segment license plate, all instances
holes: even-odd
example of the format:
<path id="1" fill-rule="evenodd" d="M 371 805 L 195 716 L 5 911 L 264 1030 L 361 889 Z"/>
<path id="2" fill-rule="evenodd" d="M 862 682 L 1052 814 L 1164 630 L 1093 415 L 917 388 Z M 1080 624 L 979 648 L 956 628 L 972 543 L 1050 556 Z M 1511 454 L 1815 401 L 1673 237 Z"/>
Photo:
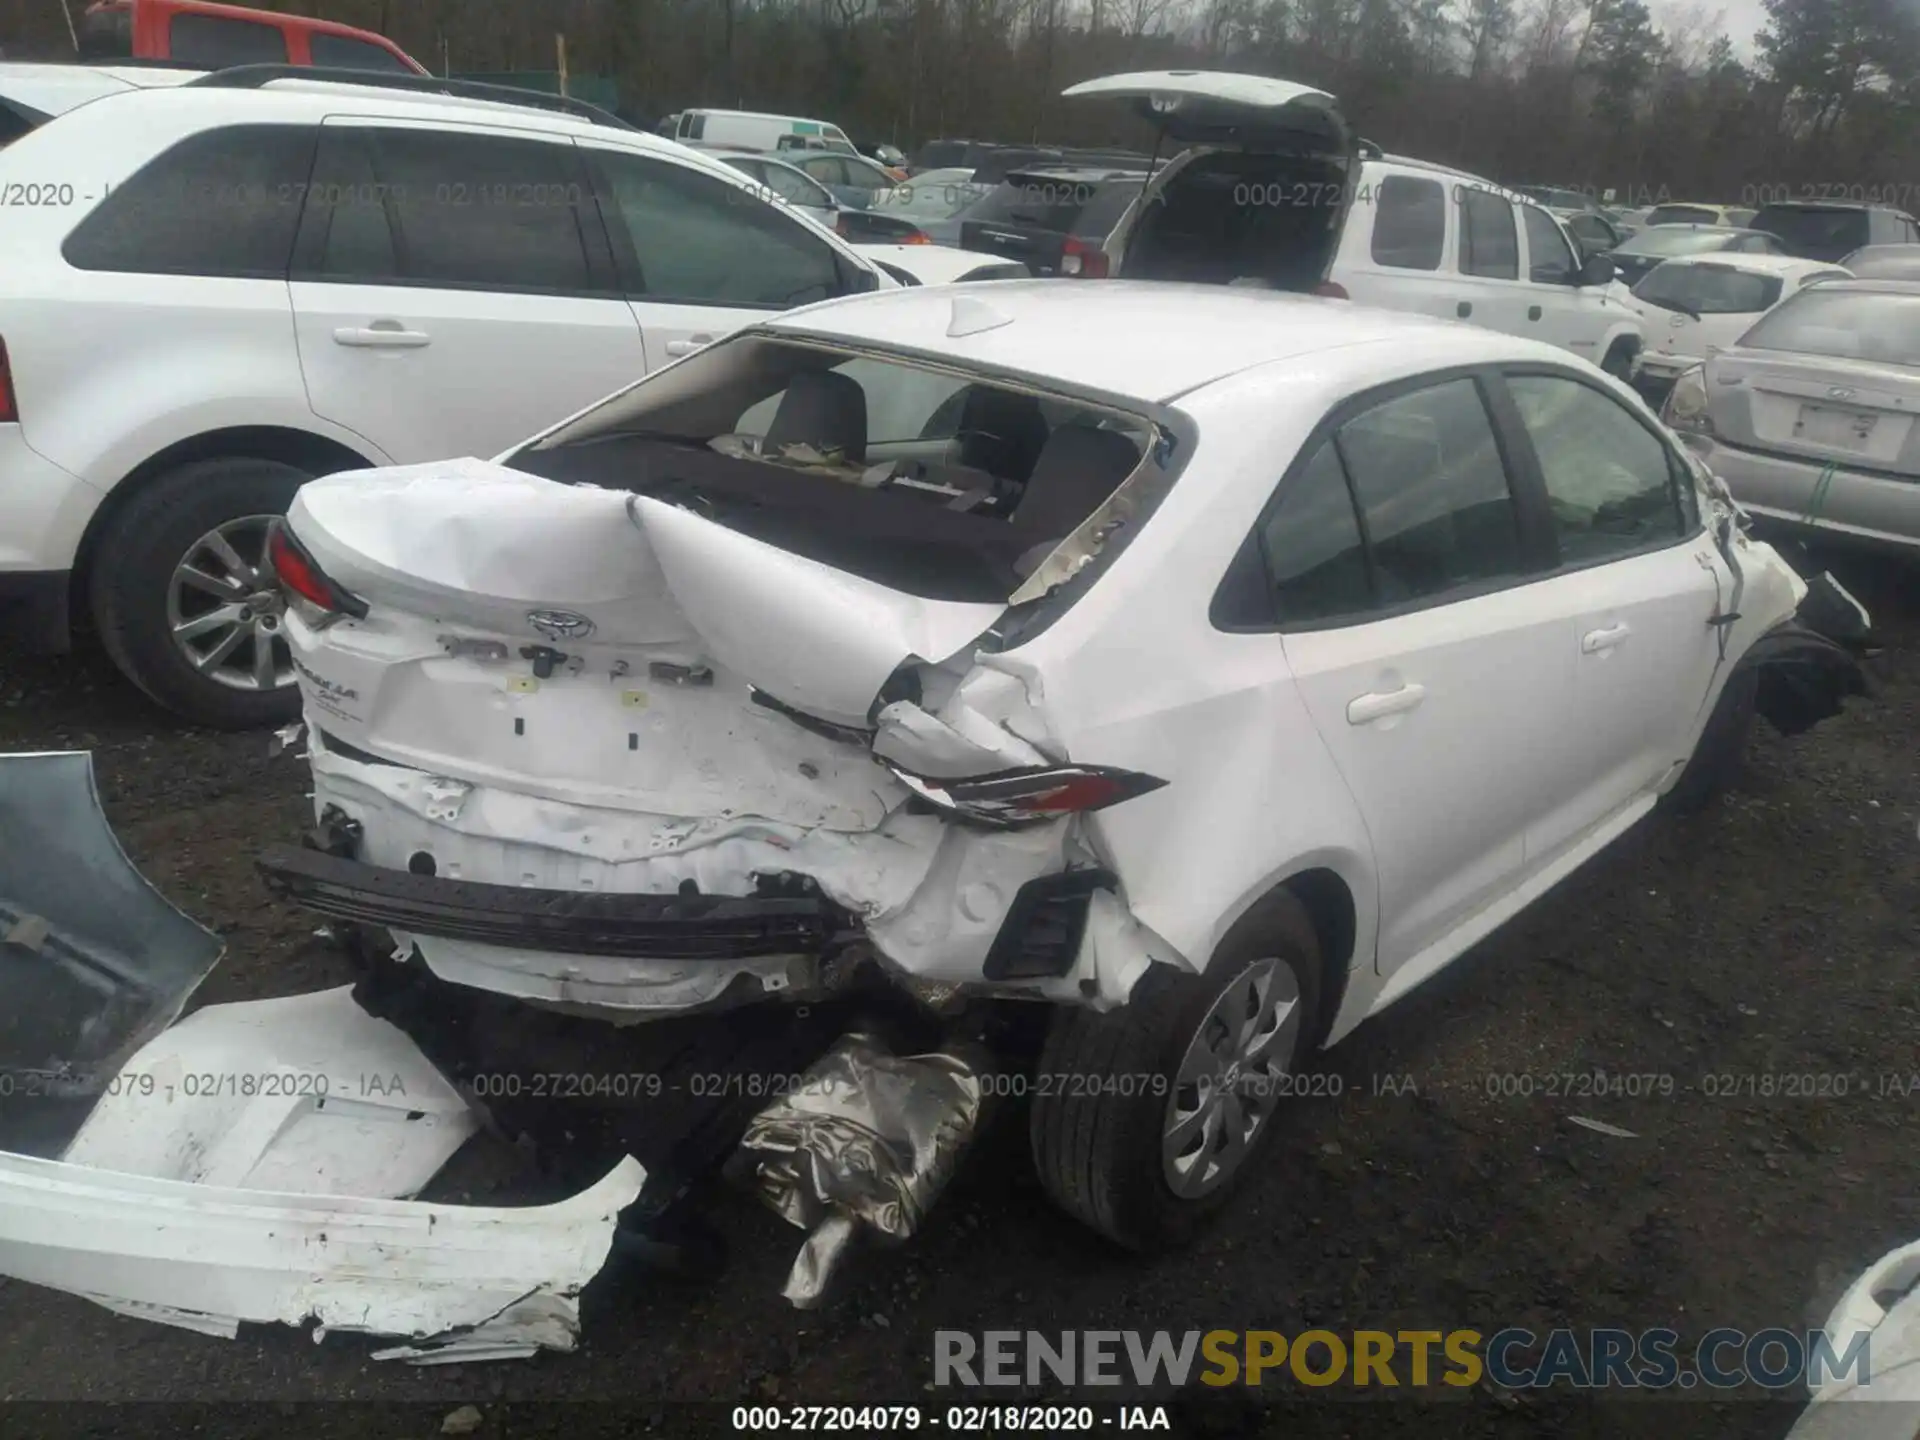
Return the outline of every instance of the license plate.
<path id="1" fill-rule="evenodd" d="M 1877 417 L 1871 414 L 1808 404 L 1801 407 L 1799 418 L 1794 427 L 1794 438 L 1803 443 L 1852 451 L 1865 450 L 1870 443 Z"/>

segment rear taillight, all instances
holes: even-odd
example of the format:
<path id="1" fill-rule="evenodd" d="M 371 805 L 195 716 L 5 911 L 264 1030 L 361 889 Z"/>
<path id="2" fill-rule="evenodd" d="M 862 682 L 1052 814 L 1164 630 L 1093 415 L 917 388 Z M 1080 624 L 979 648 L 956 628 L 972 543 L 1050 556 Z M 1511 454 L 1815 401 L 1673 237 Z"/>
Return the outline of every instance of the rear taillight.
<path id="1" fill-rule="evenodd" d="M 899 243 L 911 245 L 929 245 L 933 243 L 932 238 L 924 232 L 919 230 L 915 230 L 907 234 L 899 237 Z"/>
<path id="2" fill-rule="evenodd" d="M 1077 278 L 1107 278 L 1109 271 L 1108 256 L 1100 245 L 1070 236 L 1064 241 L 1060 270 L 1062 275 Z"/>
<path id="3" fill-rule="evenodd" d="M 835 234 L 843 238 L 848 238 L 849 232 L 844 214 L 836 212 L 833 221 L 832 227 Z"/>
<path id="4" fill-rule="evenodd" d="M 0 423 L 18 423 L 19 417 L 9 360 L 4 341 L 0 339 Z"/>
<path id="5" fill-rule="evenodd" d="M 916 776 L 895 766 L 889 766 L 898 778 L 924 800 L 942 810 L 989 825 L 1008 826 L 1036 823 L 1067 815 L 1097 811 L 1163 787 L 1168 782 L 1149 775 L 1109 767 L 1068 765 L 1004 771 L 982 777 L 938 780 Z"/>
<path id="6" fill-rule="evenodd" d="M 1316 296 L 1327 298 L 1333 298 L 1345 300 L 1350 298 L 1348 291 L 1338 283 L 1330 280 L 1321 282 L 1315 286 L 1311 293 Z"/>
<path id="7" fill-rule="evenodd" d="M 348 592 L 327 577 L 313 558 L 294 538 L 281 522 L 275 522 L 270 533 L 268 554 L 279 582 L 291 599 L 306 604 L 326 616 L 363 618 L 369 613 L 366 602 Z"/>

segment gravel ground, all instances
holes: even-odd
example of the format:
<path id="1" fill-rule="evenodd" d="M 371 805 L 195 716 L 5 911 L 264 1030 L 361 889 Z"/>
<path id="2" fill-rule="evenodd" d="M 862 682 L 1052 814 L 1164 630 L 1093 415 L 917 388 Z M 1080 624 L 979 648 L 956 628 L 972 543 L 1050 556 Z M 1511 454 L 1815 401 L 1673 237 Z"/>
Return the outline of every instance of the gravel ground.
<path id="1" fill-rule="evenodd" d="M 1882 1077 L 1920 1072 L 1914 1039 L 1920 998 L 1920 572 L 1845 561 L 1835 566 L 1877 613 L 1887 647 L 1870 665 L 1877 693 L 1793 742 L 1760 727 L 1736 789 L 1703 816 L 1653 820 L 1431 984 L 1322 1058 L 1343 1093 L 1300 1103 L 1263 1173 L 1218 1227 L 1185 1255 L 1148 1263 L 1118 1256 L 1048 1207 L 1034 1182 L 1017 1113 L 988 1134 L 920 1237 L 901 1252 L 867 1257 L 836 1304 L 810 1315 L 790 1311 L 777 1295 L 798 1236 L 744 1198 L 722 1198 L 714 1215 L 733 1251 L 728 1275 L 706 1288 L 630 1274 L 603 1276 L 587 1294 L 582 1351 L 493 1367 L 413 1370 L 370 1361 L 371 1341 L 263 1328 L 230 1343 L 138 1322 L 17 1282 L 0 1282 L 0 1397 L 16 1401 L 192 1401 L 211 1406 L 168 1425 L 212 1436 L 271 1433 L 427 1434 L 458 1404 L 483 1406 L 483 1434 L 593 1433 L 588 1410 L 515 1406 L 563 1399 L 640 1403 L 620 1427 L 692 1434 L 694 1413 L 648 1408 L 674 1400 L 948 1403 L 927 1391 L 935 1328 L 1231 1329 L 1672 1326 L 1692 1340 L 1710 1328 L 1818 1325 L 1843 1283 L 1887 1249 L 1920 1235 L 1914 1159 L 1920 1097 L 1882 1094 Z M 309 823 L 300 761 L 269 757 L 267 737 L 185 729 L 145 703 L 91 650 L 56 662 L 0 656 L 0 750 L 92 749 L 108 813 L 137 864 L 172 900 L 223 935 L 229 950 L 196 1004 L 299 992 L 346 979 L 305 918 L 266 897 L 249 863 L 256 849 Z M 1180 1400 L 1182 1433 L 1781 1436 L 1795 1411 L 1783 1404 L 1667 1399 L 1615 1407 L 1478 1393 L 1446 1407 L 1344 1403 L 1298 1391 Z M 1487 1077 L 1596 1071 L 1673 1076 L 1669 1098 L 1498 1096 Z M 1780 1074 L 1850 1077 L 1847 1098 L 1725 1097 L 1706 1092 Z M 4 1411 L 25 1434 L 85 1410 Z M 1636 1132 L 1620 1139 L 1569 1124 L 1575 1113 Z M 392 1408 L 304 1407 L 302 1401 L 358 1401 Z"/>

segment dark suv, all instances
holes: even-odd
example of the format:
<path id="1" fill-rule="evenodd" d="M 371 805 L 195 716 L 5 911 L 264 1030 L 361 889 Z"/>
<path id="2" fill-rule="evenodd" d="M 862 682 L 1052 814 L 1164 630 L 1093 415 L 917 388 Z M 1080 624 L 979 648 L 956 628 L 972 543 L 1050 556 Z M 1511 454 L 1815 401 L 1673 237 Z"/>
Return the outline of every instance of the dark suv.
<path id="1" fill-rule="evenodd" d="M 1789 201 L 1763 205 L 1749 225 L 1778 237 L 1788 255 L 1836 264 L 1856 250 L 1869 245 L 1920 243 L 1920 228 L 1911 214 L 1889 207 L 1868 204 L 1815 201 Z"/>
<path id="2" fill-rule="evenodd" d="M 1106 272 L 1105 240 L 1146 182 L 1146 172 L 1100 168 L 1046 168 L 1017 170 L 967 212 L 961 227 L 961 247 L 1024 262 L 1036 276 L 1102 277 Z"/>

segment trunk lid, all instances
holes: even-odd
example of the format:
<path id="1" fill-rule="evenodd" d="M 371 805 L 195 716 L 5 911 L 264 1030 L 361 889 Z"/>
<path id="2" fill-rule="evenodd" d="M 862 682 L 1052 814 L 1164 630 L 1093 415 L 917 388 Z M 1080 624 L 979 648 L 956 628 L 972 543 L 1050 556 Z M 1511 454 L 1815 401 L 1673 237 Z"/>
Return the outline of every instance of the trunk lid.
<path id="1" fill-rule="evenodd" d="M 1920 478 L 1920 429 L 1914 422 L 1920 411 L 1920 373 L 1864 362 L 1734 347 L 1711 359 L 1707 373 L 1711 416 L 1717 435 L 1732 445 Z"/>
<path id="2" fill-rule="evenodd" d="M 1296 82 L 1246 74 L 1192 70 L 1129 72 L 1095 79 L 1066 88 L 1062 97 L 1124 101 L 1167 139 L 1182 144 L 1235 144 L 1251 149 L 1306 147 L 1329 158 L 1352 158 L 1355 142 L 1332 94 Z"/>
<path id="3" fill-rule="evenodd" d="M 369 604 L 366 620 L 287 627 L 310 716 L 329 742 L 470 783 L 497 784 L 552 799 L 701 819 L 755 816 L 800 825 L 859 831 L 877 826 L 897 796 L 866 746 L 877 698 L 902 664 L 950 660 L 996 621 L 1005 606 L 924 600 L 788 552 L 661 501 L 596 487 L 567 485 L 472 459 L 324 478 L 302 487 L 288 516 L 289 529 L 332 580 Z"/>

